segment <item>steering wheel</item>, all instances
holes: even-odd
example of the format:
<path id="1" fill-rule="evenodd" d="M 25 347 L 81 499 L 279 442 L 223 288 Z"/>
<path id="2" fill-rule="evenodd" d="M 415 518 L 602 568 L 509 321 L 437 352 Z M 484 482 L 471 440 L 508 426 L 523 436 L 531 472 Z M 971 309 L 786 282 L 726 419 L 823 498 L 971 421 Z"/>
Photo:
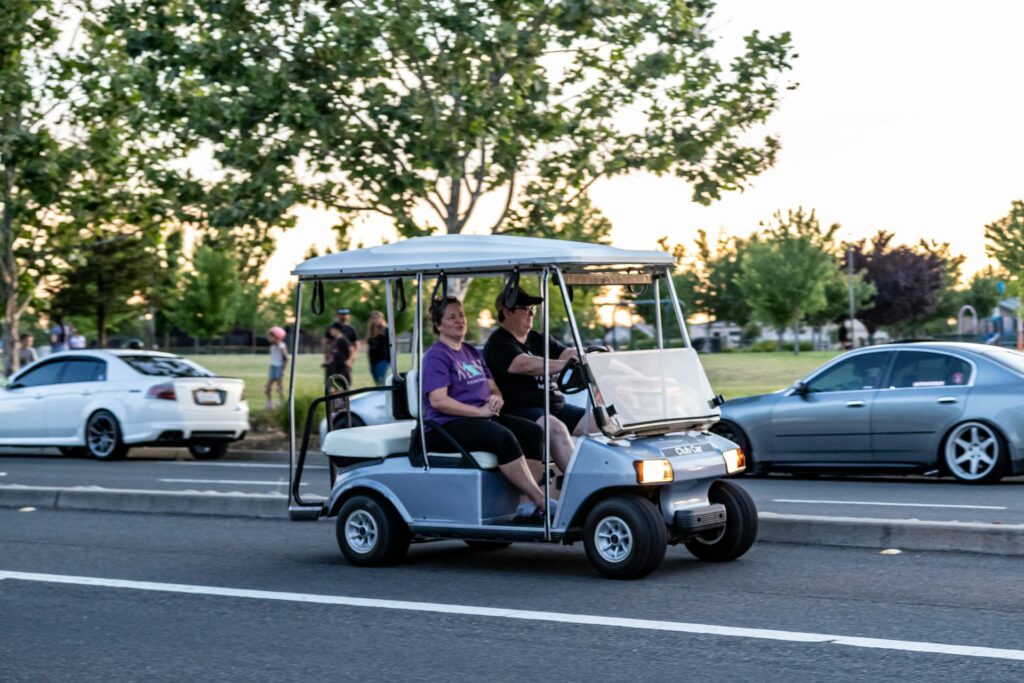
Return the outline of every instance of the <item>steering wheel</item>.
<path id="1" fill-rule="evenodd" d="M 559 391 L 564 394 L 573 394 L 578 393 L 586 389 L 586 384 L 582 370 L 578 361 L 572 360 L 563 367 L 556 379 L 556 386 Z"/>
<path id="2" fill-rule="evenodd" d="M 585 348 L 585 353 L 605 353 L 610 352 L 609 347 L 602 345 L 592 345 Z"/>

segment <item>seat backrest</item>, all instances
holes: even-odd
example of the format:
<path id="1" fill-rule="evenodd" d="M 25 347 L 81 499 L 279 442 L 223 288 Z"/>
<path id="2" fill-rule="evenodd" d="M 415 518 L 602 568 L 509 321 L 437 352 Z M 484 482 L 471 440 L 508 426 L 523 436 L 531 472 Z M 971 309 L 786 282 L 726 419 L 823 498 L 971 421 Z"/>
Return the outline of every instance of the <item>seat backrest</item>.
<path id="1" fill-rule="evenodd" d="M 413 369 L 405 373 L 405 394 L 409 416 L 413 419 L 419 419 L 418 408 L 418 394 L 419 388 L 418 373 L 418 369 Z"/>
<path id="2" fill-rule="evenodd" d="M 391 391 L 385 393 L 385 409 L 386 413 L 391 419 L 400 421 L 414 419 L 409 409 L 409 401 L 406 394 L 406 379 L 405 374 L 400 373 L 395 375 L 389 374 L 385 380 L 385 385 L 391 387 Z"/>

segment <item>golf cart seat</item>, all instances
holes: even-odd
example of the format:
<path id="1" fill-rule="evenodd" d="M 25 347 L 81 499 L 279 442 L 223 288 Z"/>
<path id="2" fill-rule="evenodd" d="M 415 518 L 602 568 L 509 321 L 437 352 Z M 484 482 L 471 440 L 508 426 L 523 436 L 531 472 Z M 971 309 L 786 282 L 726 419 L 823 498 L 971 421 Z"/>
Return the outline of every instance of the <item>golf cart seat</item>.
<path id="1" fill-rule="evenodd" d="M 406 398 L 409 412 L 414 418 L 418 418 L 418 407 L 417 394 L 419 389 L 418 374 L 416 370 L 410 370 L 405 376 Z M 462 459 L 461 452 L 450 452 L 444 453 L 432 451 L 428 453 L 428 461 L 435 466 L 444 466 L 457 467 Z M 483 451 L 469 451 L 468 453 L 480 469 L 487 470 L 498 469 L 498 457 L 492 453 Z M 419 439 L 418 434 L 413 434 L 413 439 Z"/>
<path id="2" fill-rule="evenodd" d="M 364 459 L 376 459 L 407 452 L 409 444 L 410 436 L 416 425 L 415 420 L 403 420 L 389 423 L 332 430 L 327 434 L 321 448 L 325 455 L 333 457 Z"/>

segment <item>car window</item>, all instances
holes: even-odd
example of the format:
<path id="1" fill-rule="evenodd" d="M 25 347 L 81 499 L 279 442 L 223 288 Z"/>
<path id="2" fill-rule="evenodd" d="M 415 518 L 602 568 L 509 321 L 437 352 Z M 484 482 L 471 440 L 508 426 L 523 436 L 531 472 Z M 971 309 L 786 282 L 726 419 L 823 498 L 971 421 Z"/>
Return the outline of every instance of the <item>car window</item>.
<path id="1" fill-rule="evenodd" d="M 32 387 L 56 384 L 62 371 L 65 366 L 65 362 L 53 362 L 39 366 L 27 372 L 16 381 L 19 386 Z"/>
<path id="2" fill-rule="evenodd" d="M 970 363 L 963 359 L 952 355 L 917 351 L 901 351 L 897 356 L 893 369 L 889 385 L 895 388 L 928 387 L 933 386 L 962 386 L 969 383 L 972 370 Z"/>
<path id="3" fill-rule="evenodd" d="M 80 382 L 105 381 L 106 377 L 106 363 L 100 360 L 82 359 L 71 359 L 66 362 L 66 368 L 64 373 L 61 378 L 61 384 Z"/>
<path id="4" fill-rule="evenodd" d="M 837 362 L 807 383 L 808 391 L 814 393 L 857 390 L 878 388 L 891 354 L 887 353 L 868 353 L 855 355 Z"/>
<path id="5" fill-rule="evenodd" d="M 208 377 L 215 376 L 210 371 L 186 359 L 177 357 L 165 357 L 141 355 L 137 356 L 118 356 L 136 371 L 147 376 L 183 377 Z"/>

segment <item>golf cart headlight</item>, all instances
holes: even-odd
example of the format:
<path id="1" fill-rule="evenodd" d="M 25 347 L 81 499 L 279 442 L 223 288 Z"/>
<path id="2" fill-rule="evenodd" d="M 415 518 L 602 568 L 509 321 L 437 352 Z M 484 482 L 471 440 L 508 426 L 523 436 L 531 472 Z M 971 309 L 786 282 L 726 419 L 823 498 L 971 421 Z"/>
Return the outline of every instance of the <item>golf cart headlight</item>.
<path id="1" fill-rule="evenodd" d="M 639 460 L 634 462 L 638 483 L 643 484 L 671 482 L 674 478 L 674 473 L 670 462 L 666 459 L 658 459 L 654 460 Z"/>
<path id="2" fill-rule="evenodd" d="M 745 455 L 742 450 L 737 448 L 727 450 L 722 453 L 725 462 L 727 473 L 731 474 L 745 470 L 746 464 L 746 460 Z"/>

